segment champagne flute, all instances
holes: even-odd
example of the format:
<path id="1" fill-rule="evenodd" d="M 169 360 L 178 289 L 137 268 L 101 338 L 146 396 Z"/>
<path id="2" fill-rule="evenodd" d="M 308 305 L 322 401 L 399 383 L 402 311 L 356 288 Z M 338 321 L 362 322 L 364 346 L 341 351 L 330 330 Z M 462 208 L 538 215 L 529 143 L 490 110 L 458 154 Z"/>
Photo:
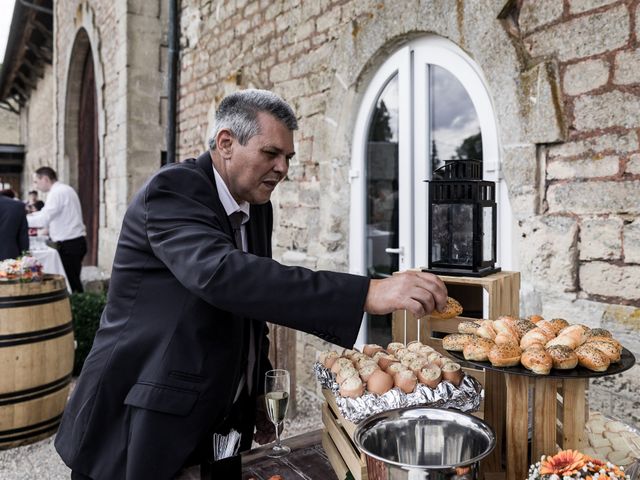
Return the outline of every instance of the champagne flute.
<path id="1" fill-rule="evenodd" d="M 276 369 L 265 372 L 265 395 L 266 407 L 269 418 L 275 424 L 276 438 L 276 443 L 267 455 L 272 458 L 276 458 L 281 457 L 290 453 L 290 447 L 281 444 L 279 427 L 285 418 L 288 405 L 290 389 L 290 380 L 289 371 L 282 369 Z"/>

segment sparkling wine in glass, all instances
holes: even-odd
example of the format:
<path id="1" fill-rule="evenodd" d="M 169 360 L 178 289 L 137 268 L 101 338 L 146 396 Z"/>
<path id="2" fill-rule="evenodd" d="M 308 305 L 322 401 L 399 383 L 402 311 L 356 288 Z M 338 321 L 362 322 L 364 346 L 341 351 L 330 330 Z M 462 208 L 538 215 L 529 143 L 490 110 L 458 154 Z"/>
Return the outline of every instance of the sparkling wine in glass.
<path id="1" fill-rule="evenodd" d="M 288 406 L 290 387 L 290 378 L 288 370 L 279 369 L 267 371 L 265 377 L 265 395 L 266 407 L 269 418 L 274 423 L 276 432 L 276 443 L 268 454 L 269 457 L 276 458 L 286 455 L 290 452 L 290 447 L 281 444 L 279 426 L 284 420 Z"/>

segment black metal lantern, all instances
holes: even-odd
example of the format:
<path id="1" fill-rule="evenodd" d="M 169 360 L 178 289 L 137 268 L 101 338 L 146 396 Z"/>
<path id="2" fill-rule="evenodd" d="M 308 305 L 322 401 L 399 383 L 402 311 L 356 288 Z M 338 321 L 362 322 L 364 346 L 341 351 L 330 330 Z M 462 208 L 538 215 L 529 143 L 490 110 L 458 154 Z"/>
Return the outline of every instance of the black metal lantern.
<path id="1" fill-rule="evenodd" d="M 482 180 L 482 162 L 474 160 L 450 160 L 434 172 L 433 180 L 429 182 L 429 262 L 427 271 L 448 275 L 483 276 L 499 271 L 495 266 L 496 258 L 496 219 L 495 182 Z"/>

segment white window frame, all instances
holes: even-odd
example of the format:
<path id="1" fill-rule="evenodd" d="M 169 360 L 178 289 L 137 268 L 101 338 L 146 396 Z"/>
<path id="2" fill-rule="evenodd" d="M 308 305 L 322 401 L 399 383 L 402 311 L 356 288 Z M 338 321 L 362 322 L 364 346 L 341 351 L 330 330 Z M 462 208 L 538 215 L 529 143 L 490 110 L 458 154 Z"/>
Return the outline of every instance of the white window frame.
<path id="1" fill-rule="evenodd" d="M 390 56 L 373 76 L 362 98 L 354 131 L 350 177 L 351 189 L 349 260 L 350 272 L 366 276 L 366 194 L 367 190 L 366 165 L 367 132 L 378 96 L 393 76 L 398 74 L 399 108 L 398 128 L 399 132 L 399 236 L 403 243 L 397 246 L 404 249 L 399 259 L 399 270 L 427 266 L 428 248 L 416 248 L 416 244 L 427 246 L 428 232 L 428 184 L 413 179 L 431 179 L 431 170 L 428 162 L 430 139 L 425 135 L 418 135 L 414 125 L 423 125 L 428 132 L 427 108 L 418 108 L 413 105 L 427 105 L 428 82 L 426 64 L 434 64 L 446 69 L 458 79 L 467 91 L 477 113 L 481 130 L 483 150 L 483 178 L 496 182 L 498 236 L 497 241 L 497 264 L 507 270 L 513 268 L 512 233 L 512 221 L 511 208 L 505 183 L 500 173 L 501 151 L 495 112 L 486 81 L 479 66 L 459 47 L 447 39 L 433 35 L 427 35 L 402 47 Z M 358 338 L 358 344 L 366 343 L 366 326 L 364 321 Z M 425 215 L 415 216 L 417 210 Z"/>

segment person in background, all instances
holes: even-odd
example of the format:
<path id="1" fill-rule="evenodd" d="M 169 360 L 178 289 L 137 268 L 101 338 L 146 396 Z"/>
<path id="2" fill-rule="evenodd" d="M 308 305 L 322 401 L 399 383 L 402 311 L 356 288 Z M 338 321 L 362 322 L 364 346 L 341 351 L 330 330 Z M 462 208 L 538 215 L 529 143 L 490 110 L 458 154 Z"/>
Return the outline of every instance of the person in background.
<path id="1" fill-rule="evenodd" d="M 35 187 L 42 192 L 48 192 L 47 200 L 42 210 L 31 213 L 26 217 L 30 228 L 47 228 L 51 239 L 58 251 L 68 279 L 73 292 L 83 292 L 80 276 L 83 259 L 87 251 L 86 232 L 83 222 L 80 202 L 77 194 L 73 188 L 57 180 L 56 171 L 49 167 L 40 167 L 34 174 L 33 179 Z"/>
<path id="2" fill-rule="evenodd" d="M 28 197 L 26 203 L 25 201 L 25 206 L 28 213 L 33 213 L 31 212 L 36 211 L 34 207 L 35 203 L 38 202 L 38 194 L 37 190 L 33 190 L 28 192 Z"/>
<path id="3" fill-rule="evenodd" d="M 29 241 L 26 216 L 22 202 L 16 202 L 13 197 L 5 195 L 3 190 L 0 195 L 0 260 L 19 257 L 18 256 L 23 252 L 29 249 Z"/>

